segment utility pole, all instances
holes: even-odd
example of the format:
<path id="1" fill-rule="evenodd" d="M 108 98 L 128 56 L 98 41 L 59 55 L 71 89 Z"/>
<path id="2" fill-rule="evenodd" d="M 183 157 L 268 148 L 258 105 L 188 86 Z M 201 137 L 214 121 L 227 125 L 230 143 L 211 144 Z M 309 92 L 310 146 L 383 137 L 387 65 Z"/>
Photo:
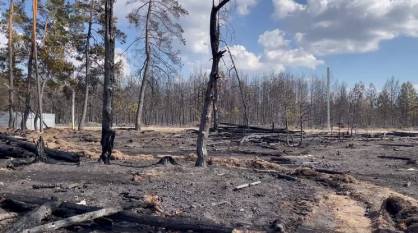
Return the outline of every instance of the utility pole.
<path id="1" fill-rule="evenodd" d="M 330 69 L 331 68 L 327 67 L 327 121 L 328 133 L 331 133 L 331 119 L 330 102 Z"/>

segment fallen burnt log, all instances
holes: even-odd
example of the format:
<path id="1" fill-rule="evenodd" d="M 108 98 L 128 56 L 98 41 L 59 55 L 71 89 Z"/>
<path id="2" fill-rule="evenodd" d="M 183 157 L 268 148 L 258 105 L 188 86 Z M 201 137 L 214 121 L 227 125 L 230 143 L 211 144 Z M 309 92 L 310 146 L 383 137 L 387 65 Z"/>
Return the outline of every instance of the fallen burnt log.
<path id="1" fill-rule="evenodd" d="M 14 159 L 16 158 L 10 158 L 7 162 L 7 167 L 11 169 L 13 169 L 22 166 L 29 165 L 36 162 L 37 161 L 35 157 L 30 157 L 32 158 L 20 158 Z"/>
<path id="2" fill-rule="evenodd" d="M 418 137 L 418 132 L 413 132 L 397 131 L 393 131 L 386 134 L 387 135 L 401 137 Z"/>
<path id="3" fill-rule="evenodd" d="M 222 122 L 219 128 L 226 130 L 240 129 L 241 131 L 244 130 L 248 133 L 294 133 L 297 131 L 292 131 L 284 128 L 272 129 L 274 128 L 268 129 L 270 128 L 266 128 L 255 126 L 249 126 Z"/>
<path id="4" fill-rule="evenodd" d="M 378 156 L 378 158 L 386 159 L 395 160 L 400 160 L 407 161 L 407 164 L 417 164 L 417 163 L 416 159 L 410 158 L 411 157 L 395 156 L 388 156 L 380 155 L 382 156 Z"/>
<path id="5" fill-rule="evenodd" d="M 32 227 L 41 224 L 42 220 L 50 216 L 54 210 L 55 209 L 60 205 L 60 202 L 56 201 L 48 201 L 37 208 L 31 211 L 22 217 L 16 222 L 9 227 L 5 232 L 8 233 L 22 232 L 24 229 Z"/>
<path id="6" fill-rule="evenodd" d="M 271 139 L 271 137 L 275 137 L 275 140 L 271 140 L 274 141 L 278 141 L 279 139 L 279 135 L 277 134 L 271 133 L 267 134 L 263 133 L 264 134 L 258 134 L 255 133 L 248 135 L 242 138 L 239 143 L 242 144 L 246 142 L 253 141 L 258 141 L 256 142 L 264 141 L 265 138 Z"/>
<path id="7" fill-rule="evenodd" d="M 54 149 L 46 148 L 44 148 L 44 151 L 47 157 L 56 160 L 74 163 L 79 163 L 80 161 L 80 157 L 79 155 L 75 153 L 62 151 Z M 13 146 L 16 147 L 21 148 L 35 154 L 39 153 L 38 152 L 37 145 L 12 137 L 8 136 L 4 134 L 0 134 L 0 139 L 9 143 L 9 146 Z"/>
<path id="8" fill-rule="evenodd" d="M 115 221 L 119 221 L 132 222 L 140 224 L 170 229 L 180 231 L 208 232 L 221 233 L 230 233 L 235 229 L 232 227 L 226 226 L 207 221 L 196 219 L 180 217 L 164 217 L 148 215 L 138 214 L 131 211 L 123 211 L 107 217 Z M 50 201 L 49 199 L 36 197 L 11 194 L 2 194 L 3 201 L 0 204 L 2 208 L 12 211 L 30 207 L 35 205 L 38 206 Z M 102 208 L 80 205 L 68 202 L 63 202 L 54 212 L 54 215 L 61 217 L 70 215 L 79 214 L 100 210 Z M 11 205 L 12 202 L 15 205 Z"/>
<path id="9" fill-rule="evenodd" d="M 411 148 L 416 146 L 412 144 L 401 144 L 387 143 L 383 143 L 385 144 L 381 144 L 379 145 L 385 146 L 400 147 L 406 147 Z"/>
<path id="10" fill-rule="evenodd" d="M 1 159 L 14 158 L 25 158 L 34 157 L 35 155 L 35 154 L 31 152 L 21 148 L 9 145 L 4 144 L 0 144 L 0 157 Z"/>
<path id="11" fill-rule="evenodd" d="M 324 173 L 328 174 L 341 175 L 349 174 L 351 172 L 349 171 L 341 171 L 328 169 L 322 168 L 315 168 L 317 169 L 313 169 L 317 172 Z"/>

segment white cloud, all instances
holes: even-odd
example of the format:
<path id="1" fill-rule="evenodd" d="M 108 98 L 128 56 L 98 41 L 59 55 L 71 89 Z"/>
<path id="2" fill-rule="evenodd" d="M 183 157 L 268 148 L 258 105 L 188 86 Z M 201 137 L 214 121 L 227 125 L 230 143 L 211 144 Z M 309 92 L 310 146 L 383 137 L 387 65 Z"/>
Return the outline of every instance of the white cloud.
<path id="1" fill-rule="evenodd" d="M 273 0 L 273 4 L 275 11 L 274 15 L 278 18 L 283 18 L 288 16 L 294 13 L 296 13 L 304 10 L 304 6 L 292 0 Z"/>
<path id="2" fill-rule="evenodd" d="M 230 47 L 231 54 L 233 55 L 234 59 L 234 61 L 239 69 L 239 70 L 248 71 L 257 71 L 261 69 L 263 65 L 260 60 L 260 56 L 255 55 L 255 54 L 248 51 L 247 50 L 244 46 L 240 45 L 235 45 Z"/>
<path id="3" fill-rule="evenodd" d="M 238 0 L 237 3 L 237 10 L 240 15 L 248 15 L 250 12 L 250 8 L 257 6 L 258 0 Z"/>
<path id="4" fill-rule="evenodd" d="M 131 71 L 130 65 L 125 53 L 122 53 L 122 51 L 120 48 L 116 48 L 115 55 L 115 63 L 121 62 L 122 66 L 121 73 L 122 77 L 125 77 L 132 74 Z"/>
<path id="5" fill-rule="evenodd" d="M 7 46 L 7 39 L 6 35 L 2 32 L 0 32 L 0 48 L 6 48 Z"/>
<path id="6" fill-rule="evenodd" d="M 285 38 L 286 34 L 278 29 L 267 31 L 260 35 L 258 41 L 263 48 L 263 51 L 259 56 L 249 51 L 242 45 L 231 46 L 231 52 L 237 65 L 240 70 L 252 72 L 279 72 L 283 71 L 288 67 L 303 67 L 313 69 L 324 62 L 319 60 L 312 54 L 306 51 L 302 48 L 292 48 L 290 45 L 290 41 Z"/>
<path id="7" fill-rule="evenodd" d="M 313 69 L 319 65 L 323 63 L 323 61 L 319 60 L 312 54 L 306 51 L 302 48 L 292 48 L 290 45 L 290 41 L 285 38 L 286 34 L 278 29 L 276 29 L 271 31 L 267 31 L 260 35 L 258 42 L 264 47 L 263 61 L 273 67 L 305 67 Z"/>
<path id="8" fill-rule="evenodd" d="M 307 0 L 307 4 L 300 4 L 293 0 L 272 0 L 275 9 L 273 16 L 280 19 L 282 23 L 282 29 L 295 36 L 295 40 L 304 50 L 317 55 L 321 55 L 351 53 L 362 53 L 378 50 L 381 42 L 387 40 L 402 36 L 418 37 L 418 0 L 334 0 Z"/>
<path id="9" fill-rule="evenodd" d="M 284 48 L 288 46 L 290 41 L 285 39 L 285 33 L 279 30 L 280 29 L 274 29 L 276 30 L 268 31 L 264 32 L 263 34 L 259 36 L 258 43 L 262 45 L 265 49 L 275 49 Z"/>
<path id="10" fill-rule="evenodd" d="M 128 4 L 129 0 L 116 0 L 114 4 L 114 15 L 117 19 L 118 25 L 128 23 L 127 17 L 130 12 L 136 7 L 140 7 L 140 3 L 132 3 Z"/>

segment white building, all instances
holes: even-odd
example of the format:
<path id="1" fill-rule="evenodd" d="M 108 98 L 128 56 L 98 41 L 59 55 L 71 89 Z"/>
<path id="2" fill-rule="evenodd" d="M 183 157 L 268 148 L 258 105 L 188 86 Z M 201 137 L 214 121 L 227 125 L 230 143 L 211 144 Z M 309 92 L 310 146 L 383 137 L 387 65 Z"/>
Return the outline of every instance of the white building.
<path id="1" fill-rule="evenodd" d="M 43 115 L 44 126 L 51 127 L 51 128 L 55 127 L 55 114 L 45 113 L 41 114 Z M 0 112 L 0 128 L 6 128 L 8 127 L 9 117 L 9 113 L 7 112 Z M 30 113 L 28 117 L 27 124 L 27 128 L 31 130 L 34 130 L 34 121 L 35 115 L 36 114 Z M 22 113 L 19 112 L 15 112 L 16 117 L 15 118 L 15 128 L 19 128 L 21 127 Z"/>

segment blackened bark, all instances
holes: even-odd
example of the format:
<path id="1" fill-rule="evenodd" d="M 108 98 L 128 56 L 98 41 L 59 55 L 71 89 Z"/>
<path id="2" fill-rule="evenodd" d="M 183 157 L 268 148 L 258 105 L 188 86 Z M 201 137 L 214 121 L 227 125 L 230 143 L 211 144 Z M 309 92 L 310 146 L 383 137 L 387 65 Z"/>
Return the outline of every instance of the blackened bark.
<path id="1" fill-rule="evenodd" d="M 195 166 L 202 167 L 206 167 L 207 163 L 207 154 L 206 143 L 208 138 L 209 132 L 209 124 L 211 116 L 211 107 L 213 99 L 213 88 L 216 82 L 219 77 L 219 62 L 223 55 L 224 51 L 219 51 L 219 42 L 218 11 L 230 0 L 224 0 L 216 6 L 213 3 L 210 18 L 210 35 L 212 58 L 212 66 L 206 91 L 203 108 L 202 110 L 199 129 L 196 146 L 197 146 L 197 158 Z"/>
<path id="2" fill-rule="evenodd" d="M 115 37 L 113 21 L 113 0 L 106 0 L 105 3 L 105 57 L 105 68 L 104 83 L 103 98 L 102 121 L 102 136 L 101 140 L 102 150 L 102 154 L 99 160 L 102 160 L 105 164 L 109 164 L 110 160 L 111 152 L 113 148 L 113 143 L 115 135 L 114 131 L 112 129 L 113 122 L 112 103 L 113 94 L 114 74 L 114 59 L 115 41 Z"/>

